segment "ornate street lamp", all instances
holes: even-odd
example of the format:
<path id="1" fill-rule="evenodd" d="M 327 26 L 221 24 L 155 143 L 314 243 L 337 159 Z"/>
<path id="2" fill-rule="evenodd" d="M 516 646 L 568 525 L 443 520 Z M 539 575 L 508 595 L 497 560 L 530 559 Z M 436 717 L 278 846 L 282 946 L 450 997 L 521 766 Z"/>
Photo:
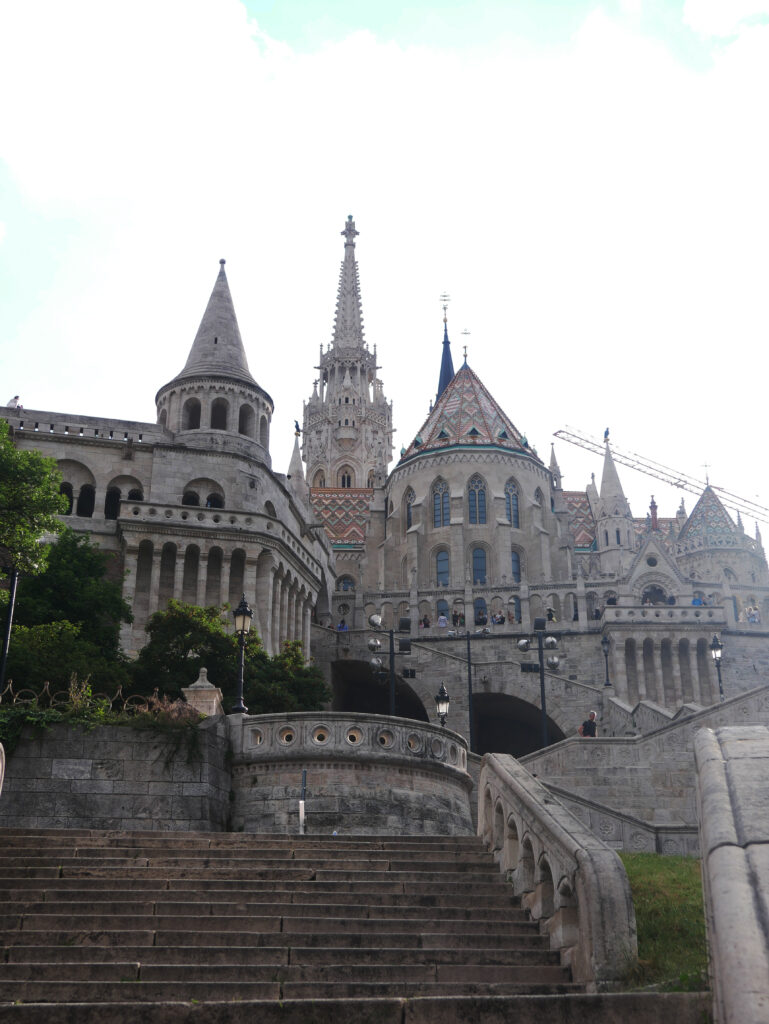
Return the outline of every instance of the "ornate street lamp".
<path id="1" fill-rule="evenodd" d="M 235 630 L 239 638 L 239 662 L 237 700 L 231 709 L 231 714 L 246 714 L 248 710 L 243 701 L 244 677 L 244 657 L 246 636 L 250 629 L 253 613 L 246 600 L 244 592 L 240 603 L 233 613 L 235 625 Z"/>
<path id="2" fill-rule="evenodd" d="M 445 722 L 449 711 L 450 699 L 444 683 L 441 683 L 440 689 L 435 696 L 436 710 L 442 726 L 445 727 Z"/>
<path id="3" fill-rule="evenodd" d="M 395 717 L 395 661 L 394 638 L 394 629 L 382 631 L 389 633 L 389 715 Z M 368 620 L 370 626 L 375 629 L 382 630 L 382 616 L 373 613 Z M 376 638 L 371 638 L 368 642 L 369 649 L 374 653 L 381 647 L 381 642 Z M 373 670 L 378 672 L 382 667 L 381 658 L 373 657 L 370 663 Z"/>
<path id="4" fill-rule="evenodd" d="M 716 668 L 717 672 L 720 702 L 724 702 L 725 698 L 722 684 L 721 665 L 722 652 L 724 645 L 719 639 L 718 635 L 714 634 L 711 642 L 709 646 Z"/>
<path id="5" fill-rule="evenodd" d="M 608 659 L 610 647 L 610 642 L 608 637 L 604 635 L 601 640 L 601 646 L 605 661 L 605 680 L 604 687 L 611 687 L 609 676 Z"/>

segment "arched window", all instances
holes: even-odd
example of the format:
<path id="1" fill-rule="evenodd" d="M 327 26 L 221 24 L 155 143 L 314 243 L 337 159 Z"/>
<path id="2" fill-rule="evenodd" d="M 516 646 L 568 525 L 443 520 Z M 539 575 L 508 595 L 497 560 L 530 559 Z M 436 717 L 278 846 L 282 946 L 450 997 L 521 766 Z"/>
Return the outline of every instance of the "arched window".
<path id="1" fill-rule="evenodd" d="M 338 578 L 337 583 L 337 590 L 344 591 L 355 591 L 355 583 L 353 577 L 348 575 L 345 575 Z"/>
<path id="2" fill-rule="evenodd" d="M 264 507 L 266 514 L 272 518 L 277 518 L 276 510 L 274 505 L 271 501 L 267 500 Z"/>
<path id="3" fill-rule="evenodd" d="M 353 474 L 351 469 L 348 465 L 339 470 L 338 479 L 338 486 L 342 488 L 351 488 L 353 485 Z"/>
<path id="4" fill-rule="evenodd" d="M 473 581 L 477 584 L 485 584 L 487 572 L 486 563 L 486 552 L 484 548 L 478 547 L 473 549 L 472 556 L 472 567 L 473 571 L 472 575 Z"/>
<path id="5" fill-rule="evenodd" d="M 93 485 L 89 484 L 84 484 L 80 489 L 76 509 L 76 515 L 82 517 L 92 517 L 95 505 L 95 489 Z"/>
<path id="6" fill-rule="evenodd" d="M 116 520 L 118 517 L 121 494 L 120 488 L 115 487 L 108 487 L 105 498 L 104 515 L 105 519 Z"/>
<path id="7" fill-rule="evenodd" d="M 415 500 L 415 492 L 410 487 L 406 493 L 404 498 L 406 507 L 406 525 L 407 529 L 411 528 L 413 524 L 412 510 L 412 506 Z"/>
<path id="8" fill-rule="evenodd" d="M 212 493 L 207 496 L 206 503 L 206 508 L 224 508 L 224 500 L 223 496 L 217 493 Z"/>
<path id="9" fill-rule="evenodd" d="M 436 528 L 449 525 L 450 519 L 449 496 L 449 489 L 446 481 L 440 481 L 433 487 L 433 521 Z"/>
<path id="10" fill-rule="evenodd" d="M 244 404 L 240 406 L 239 417 L 238 430 L 240 434 L 253 438 L 255 426 L 255 416 L 253 408 L 250 405 Z"/>
<path id="11" fill-rule="evenodd" d="M 198 494 L 193 491 L 187 491 L 183 493 L 182 501 L 182 505 L 189 506 L 200 506 L 200 499 Z"/>
<path id="12" fill-rule="evenodd" d="M 542 492 L 540 488 L 537 488 L 534 497 L 536 504 L 542 506 L 544 502 L 544 497 Z"/>
<path id="13" fill-rule="evenodd" d="M 367 488 L 372 489 L 374 488 L 375 480 L 375 475 L 373 470 L 370 470 L 368 474 L 367 483 Z"/>
<path id="14" fill-rule="evenodd" d="M 475 599 L 473 603 L 474 607 L 474 617 L 475 625 L 480 626 L 486 625 L 488 621 L 488 614 L 486 602 L 484 598 L 480 597 Z"/>
<path id="15" fill-rule="evenodd" d="M 184 404 L 182 416 L 182 430 L 199 429 L 201 416 L 201 406 L 200 401 L 196 398 L 190 398 Z"/>
<path id="16" fill-rule="evenodd" d="M 513 581 L 517 583 L 521 583 L 521 563 L 519 551 L 513 550 L 511 553 L 511 572 Z"/>
<path id="17" fill-rule="evenodd" d="M 130 490 L 129 489 L 127 497 L 129 501 L 143 501 L 144 499 L 143 493 L 140 489 L 134 488 Z"/>
<path id="18" fill-rule="evenodd" d="M 66 510 L 63 514 L 66 515 L 71 515 L 73 507 L 73 489 L 71 484 L 65 482 L 60 485 L 60 493 L 66 496 L 68 502 L 68 506 Z"/>
<path id="19" fill-rule="evenodd" d="M 312 486 L 318 488 L 325 488 L 325 475 L 322 470 L 318 470 L 315 475 Z"/>
<path id="20" fill-rule="evenodd" d="M 479 476 L 474 476 L 470 481 L 468 485 L 469 521 L 472 524 L 486 524 L 486 495 L 485 486 L 482 480 Z"/>
<path id="21" fill-rule="evenodd" d="M 516 485 L 513 481 L 508 481 L 505 487 L 505 492 L 506 514 L 508 522 L 515 528 L 520 528 L 519 503 L 518 489 Z"/>
<path id="22" fill-rule="evenodd" d="M 260 419 L 259 434 L 259 443 L 266 449 L 268 448 L 269 438 L 269 430 L 267 417 L 263 414 Z"/>
<path id="23" fill-rule="evenodd" d="M 216 398 L 213 402 L 211 408 L 211 422 L 210 424 L 212 429 L 227 430 L 228 410 L 229 406 L 227 400 L 223 398 Z"/>
<path id="24" fill-rule="evenodd" d="M 449 607 L 448 602 L 444 599 L 439 599 L 436 604 L 436 610 L 438 618 L 444 616 L 448 621 L 449 617 Z"/>
<path id="25" fill-rule="evenodd" d="M 449 553 L 445 550 L 440 550 L 436 556 L 436 580 L 439 585 L 449 585 Z"/>
<path id="26" fill-rule="evenodd" d="M 521 623 L 522 619 L 521 612 L 521 602 L 519 596 L 513 596 L 513 613 L 514 619 L 516 623 Z"/>

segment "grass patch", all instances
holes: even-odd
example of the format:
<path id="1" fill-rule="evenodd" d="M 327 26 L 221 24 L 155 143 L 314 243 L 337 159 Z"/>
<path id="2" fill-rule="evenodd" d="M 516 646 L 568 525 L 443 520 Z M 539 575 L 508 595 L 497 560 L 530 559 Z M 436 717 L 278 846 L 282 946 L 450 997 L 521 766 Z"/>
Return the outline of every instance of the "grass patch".
<path id="1" fill-rule="evenodd" d="M 620 856 L 628 875 L 635 908 L 638 933 L 638 963 L 629 969 L 626 981 L 628 988 L 652 987 L 664 991 L 695 991 L 708 989 L 706 936 L 700 863 L 696 858 L 642 853 L 636 854 L 621 852 Z"/>

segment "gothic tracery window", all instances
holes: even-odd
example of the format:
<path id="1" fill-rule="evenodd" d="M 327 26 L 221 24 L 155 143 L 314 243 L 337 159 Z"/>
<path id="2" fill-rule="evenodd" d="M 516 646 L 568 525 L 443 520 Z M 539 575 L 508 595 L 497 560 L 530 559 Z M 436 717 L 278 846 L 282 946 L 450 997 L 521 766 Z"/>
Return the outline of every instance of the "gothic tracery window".
<path id="1" fill-rule="evenodd" d="M 475 584 L 485 584 L 487 571 L 486 564 L 486 552 L 484 548 L 478 547 L 473 549 L 472 556 L 472 577 Z"/>
<path id="2" fill-rule="evenodd" d="M 409 488 L 405 494 L 406 516 L 406 525 L 407 529 L 411 528 L 413 523 L 412 514 L 412 506 L 415 500 L 415 493 L 412 488 Z"/>
<path id="3" fill-rule="evenodd" d="M 450 520 L 449 497 L 449 489 L 446 481 L 439 481 L 433 488 L 433 523 L 436 528 L 449 525 Z"/>
<path id="4" fill-rule="evenodd" d="M 486 524 L 486 493 L 485 486 L 482 480 L 479 476 L 475 476 L 469 481 L 468 488 L 469 520 L 470 524 Z"/>
<path id="5" fill-rule="evenodd" d="M 505 496 L 506 514 L 508 522 L 515 528 L 520 528 L 519 502 L 518 489 L 514 482 L 510 479 L 505 486 Z"/>
<path id="6" fill-rule="evenodd" d="M 440 585 L 449 585 L 449 553 L 445 550 L 440 550 L 436 556 L 436 582 Z"/>
<path id="7" fill-rule="evenodd" d="M 511 553 L 511 568 L 512 578 L 514 582 L 519 583 L 521 582 L 521 561 L 519 552 L 514 549 Z"/>

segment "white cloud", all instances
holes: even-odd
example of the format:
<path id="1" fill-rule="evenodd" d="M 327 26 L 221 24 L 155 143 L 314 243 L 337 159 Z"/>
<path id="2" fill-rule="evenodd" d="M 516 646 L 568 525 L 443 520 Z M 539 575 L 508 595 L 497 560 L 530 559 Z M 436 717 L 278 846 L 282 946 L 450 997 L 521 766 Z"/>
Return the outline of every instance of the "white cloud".
<path id="1" fill-rule="evenodd" d="M 16 99 L 0 113 L 0 153 L 38 215 L 69 217 L 75 227 L 57 256 L 58 273 L 19 322 L 6 365 L 27 405 L 151 418 L 154 390 L 180 369 L 223 255 L 254 374 L 276 401 L 273 453 L 277 469 L 287 465 L 302 398 L 310 395 L 318 345 L 330 339 L 344 216 L 356 215 L 367 340 L 377 344 L 386 394 L 395 401 L 396 450 L 414 434 L 437 384 L 441 331 L 438 295 L 451 291 L 450 325 L 457 363 L 463 327 L 471 329 L 469 361 L 544 455 L 550 433 L 568 421 L 597 434 L 609 423 L 617 443 L 694 473 L 705 460 L 731 489 L 769 490 L 738 442 L 744 426 L 746 450 L 756 444 L 750 410 L 763 404 L 763 383 L 746 368 L 765 345 L 769 158 L 763 125 L 769 58 L 767 29 L 751 24 L 716 50 L 708 71 L 682 66 L 665 46 L 598 12 L 586 19 L 569 48 L 510 59 L 506 53 L 468 54 L 385 45 L 365 31 L 306 55 L 263 35 L 236 0 L 137 2 L 124 9 L 101 1 L 30 2 L 0 6 L 0 91 Z M 569 487 L 583 486 L 590 472 L 577 451 L 558 451 Z M 9 229 L 5 250 L 29 243 Z M 23 356 L 30 350 L 41 354 L 32 368 Z M 654 485 L 641 480 L 643 502 Z"/>
<path id="2" fill-rule="evenodd" d="M 683 21 L 695 31 L 704 35 L 719 37 L 732 36 L 747 24 L 769 17 L 769 0 L 685 0 L 683 11 Z"/>

